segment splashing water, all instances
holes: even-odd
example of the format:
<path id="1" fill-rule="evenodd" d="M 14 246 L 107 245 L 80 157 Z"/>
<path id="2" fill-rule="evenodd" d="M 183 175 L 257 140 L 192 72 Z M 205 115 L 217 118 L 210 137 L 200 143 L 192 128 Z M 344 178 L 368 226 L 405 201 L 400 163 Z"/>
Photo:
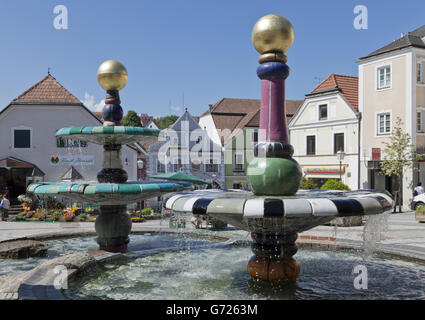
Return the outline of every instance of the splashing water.
<path id="1" fill-rule="evenodd" d="M 381 239 L 381 234 L 388 230 L 388 213 L 381 214 L 368 216 L 366 224 L 363 230 L 363 245 L 362 247 L 363 251 L 361 255 L 363 260 L 368 260 L 373 254 L 376 250 Z"/>

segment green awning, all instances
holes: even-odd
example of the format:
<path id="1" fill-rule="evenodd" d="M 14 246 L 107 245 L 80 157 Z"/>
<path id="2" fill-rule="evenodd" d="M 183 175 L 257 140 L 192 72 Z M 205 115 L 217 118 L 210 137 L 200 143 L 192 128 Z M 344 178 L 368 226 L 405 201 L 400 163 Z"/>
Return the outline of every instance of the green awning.
<path id="1" fill-rule="evenodd" d="M 187 173 L 180 171 L 181 172 L 177 172 L 158 174 L 150 176 L 150 178 L 161 179 L 167 180 L 182 181 L 189 182 L 195 184 L 210 184 L 210 182 L 201 179 L 197 177 Z"/>

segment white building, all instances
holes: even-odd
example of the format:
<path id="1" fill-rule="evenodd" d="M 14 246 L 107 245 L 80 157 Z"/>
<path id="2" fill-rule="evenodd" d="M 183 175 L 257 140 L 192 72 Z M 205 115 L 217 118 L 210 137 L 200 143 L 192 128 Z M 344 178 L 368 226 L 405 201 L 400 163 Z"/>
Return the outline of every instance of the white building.
<path id="1" fill-rule="evenodd" d="M 359 110 L 362 114 L 361 169 L 361 179 L 363 188 L 385 189 L 393 193 L 399 189 L 398 178 L 383 175 L 380 169 L 380 163 L 385 157 L 383 141 L 389 143 L 396 118 L 399 117 L 404 123 L 404 131 L 410 135 L 413 144 L 419 154 L 425 154 L 425 133 L 424 126 L 425 104 L 425 81 L 424 77 L 425 61 L 425 25 L 419 28 L 373 52 L 359 59 L 358 64 L 359 72 Z M 408 208 L 412 199 L 413 189 L 418 181 L 425 182 L 425 163 L 421 162 L 414 165 L 420 170 L 416 171 L 409 169 L 405 170 L 402 183 L 402 198 L 404 208 Z"/>
<path id="2" fill-rule="evenodd" d="M 9 105 L 0 112 L 0 192 L 7 186 L 12 200 L 20 194 L 24 193 L 28 184 L 34 181 L 60 181 L 72 165 L 86 181 L 96 181 L 97 172 L 101 170 L 103 161 L 103 147 L 99 145 L 66 139 L 57 139 L 55 135 L 57 130 L 64 127 L 81 126 L 102 126 L 101 121 L 91 112 L 73 95 L 54 78 L 49 73 L 45 78 L 11 101 Z M 137 151 L 124 145 L 122 151 L 125 164 L 124 168 L 132 180 L 137 179 Z"/>
<path id="3" fill-rule="evenodd" d="M 310 179 L 319 187 L 329 179 L 341 180 L 353 190 L 359 189 L 359 182 L 358 178 L 359 164 L 358 152 L 359 144 L 358 83 L 358 77 L 332 74 L 322 82 L 308 95 L 289 123 L 290 140 L 295 149 L 294 156 L 302 168 L 305 176 Z M 344 151 L 344 157 L 341 161 L 336 157 L 339 150 Z"/>

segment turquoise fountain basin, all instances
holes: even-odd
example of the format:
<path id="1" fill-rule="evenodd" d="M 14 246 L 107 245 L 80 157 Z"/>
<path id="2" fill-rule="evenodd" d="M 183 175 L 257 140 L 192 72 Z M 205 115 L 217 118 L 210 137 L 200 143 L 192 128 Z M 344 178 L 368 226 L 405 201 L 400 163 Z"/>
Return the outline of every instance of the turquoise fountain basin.
<path id="1" fill-rule="evenodd" d="M 92 183 L 39 183 L 28 185 L 27 192 L 32 193 L 38 196 L 60 196 L 76 200 L 80 202 L 96 203 L 100 205 L 122 205 L 136 202 L 142 200 L 160 196 L 167 193 L 188 190 L 193 190 L 192 184 L 185 182 L 159 183 L 150 183 L 128 182 L 124 184 Z"/>
<path id="2" fill-rule="evenodd" d="M 112 144 L 113 145 L 121 145 L 137 141 L 143 140 L 143 137 L 147 137 L 151 136 L 158 137 L 161 131 L 156 129 L 122 126 L 88 126 L 84 127 L 81 126 L 77 127 L 72 127 L 59 129 L 56 134 L 56 137 L 68 137 L 97 144 L 104 145 Z"/>

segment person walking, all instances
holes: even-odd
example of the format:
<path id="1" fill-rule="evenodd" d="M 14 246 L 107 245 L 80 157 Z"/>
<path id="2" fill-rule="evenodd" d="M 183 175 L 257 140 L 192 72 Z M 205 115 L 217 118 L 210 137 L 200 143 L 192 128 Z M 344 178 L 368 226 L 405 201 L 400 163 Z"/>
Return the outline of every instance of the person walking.
<path id="1" fill-rule="evenodd" d="M 8 217 L 8 212 L 10 208 L 10 203 L 8 199 L 6 194 L 5 193 L 2 197 L 1 204 L 0 202 L 1 217 L 2 221 L 6 221 L 6 220 Z"/>
<path id="2" fill-rule="evenodd" d="M 424 188 L 422 187 L 422 183 L 420 182 L 418 182 L 417 187 L 415 187 L 414 191 L 415 195 L 419 195 L 424 193 Z"/>

